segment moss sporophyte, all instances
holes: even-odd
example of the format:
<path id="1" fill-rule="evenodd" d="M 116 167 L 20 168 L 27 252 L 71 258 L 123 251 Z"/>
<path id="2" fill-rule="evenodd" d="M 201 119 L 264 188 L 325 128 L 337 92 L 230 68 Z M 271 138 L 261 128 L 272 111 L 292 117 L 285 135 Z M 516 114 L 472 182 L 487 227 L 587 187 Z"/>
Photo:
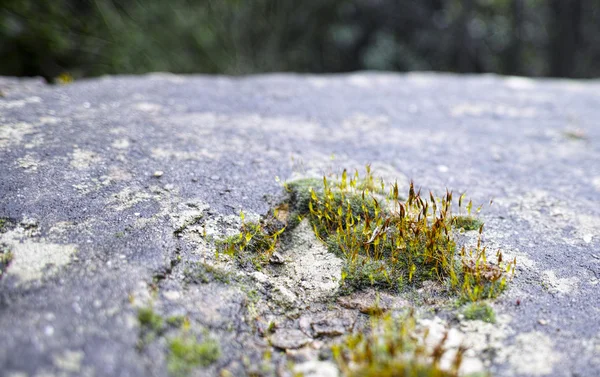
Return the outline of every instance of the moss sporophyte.
<path id="1" fill-rule="evenodd" d="M 481 239 L 483 224 L 471 215 L 472 201 L 467 206 L 467 216 L 461 215 L 463 195 L 458 200 L 459 216 L 452 216 L 453 194 L 449 190 L 440 198 L 430 193 L 423 195 L 411 181 L 406 200 L 400 197 L 398 183 L 393 184 L 388 189 L 382 180 L 375 180 L 368 165 L 365 174 L 362 178 L 357 171 L 350 177 L 345 169 L 340 176 L 297 180 L 284 185 L 289 198 L 256 223 L 246 221 L 243 212 L 240 233 L 223 241 L 220 249 L 243 262 L 250 260 L 257 267 L 268 263 L 281 238 L 304 219 L 308 219 L 316 236 L 334 253 L 345 261 L 342 272 L 341 287 L 344 292 L 370 287 L 398 291 L 404 287 L 427 280 L 438 281 L 467 301 L 494 297 L 504 289 L 508 278 L 514 271 L 516 260 L 506 263 L 500 250 L 495 254 L 494 263 L 489 260 Z M 456 229 L 471 230 L 476 226 L 479 233 L 477 245 L 458 249 L 453 234 Z"/>

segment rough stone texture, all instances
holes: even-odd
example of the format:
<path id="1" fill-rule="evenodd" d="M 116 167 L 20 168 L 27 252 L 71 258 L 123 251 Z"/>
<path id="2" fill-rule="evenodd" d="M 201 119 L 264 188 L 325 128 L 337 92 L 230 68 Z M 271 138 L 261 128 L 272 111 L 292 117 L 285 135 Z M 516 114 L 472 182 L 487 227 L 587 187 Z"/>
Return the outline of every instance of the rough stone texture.
<path id="1" fill-rule="evenodd" d="M 156 74 L 135 77 L 125 76 L 84 80 L 65 86 L 46 86 L 37 81 L 0 78 L 0 218 L 9 220 L 0 234 L 0 243 L 14 248 L 14 260 L 0 281 L 0 372 L 8 376 L 166 376 L 164 337 L 139 351 L 136 308 L 152 304 L 161 315 L 186 315 L 196 330 L 213 332 L 221 343 L 223 358 L 197 375 L 217 375 L 224 368 L 232 375 L 245 374 L 243 355 L 258 360 L 269 343 L 257 334 L 248 317 L 271 315 L 275 321 L 290 323 L 284 312 L 268 308 L 268 275 L 256 276 L 248 284 L 258 291 L 212 281 L 205 284 L 184 284 L 187 263 L 215 260 L 214 252 L 200 235 L 233 231 L 240 208 L 251 214 L 264 214 L 282 191 L 275 177 L 283 179 L 357 168 L 371 162 L 376 173 L 405 185 L 410 178 L 426 190 L 466 192 L 478 203 L 495 202 L 481 214 L 486 224 L 486 243 L 518 259 L 517 274 L 510 287 L 493 305 L 503 322 L 500 327 L 468 325 L 459 327 L 477 351 L 490 342 L 498 345 L 486 355 L 485 366 L 497 376 L 600 376 L 600 94 L 599 82 L 424 74 L 361 74 L 334 76 L 273 75 L 237 78 Z M 241 281 L 248 277 L 225 259 L 223 268 Z M 306 370 L 318 368 L 318 363 L 310 362 Z"/>

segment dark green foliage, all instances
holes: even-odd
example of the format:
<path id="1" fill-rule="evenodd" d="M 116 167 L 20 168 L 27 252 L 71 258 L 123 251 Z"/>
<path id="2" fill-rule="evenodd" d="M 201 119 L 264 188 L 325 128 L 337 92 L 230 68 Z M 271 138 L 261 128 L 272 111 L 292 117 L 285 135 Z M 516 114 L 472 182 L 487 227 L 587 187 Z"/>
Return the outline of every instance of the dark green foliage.
<path id="1" fill-rule="evenodd" d="M 156 0 L 136 1 L 114 0 L 4 0 L 0 12 L 0 75 L 41 75 L 51 80 L 66 71 L 76 77 L 116 73 L 142 73 L 152 71 L 191 72 L 236 74 L 277 71 L 320 72 L 344 72 L 367 69 L 392 70 L 435 70 L 465 72 L 487 72 L 539 76 L 595 77 L 600 75 L 598 64 L 600 25 L 597 21 L 600 10 L 600 0 L 547 1 L 505 0 L 470 1 L 455 0 L 439 1 L 418 1 L 310 0 L 302 1 L 276 0 L 166 1 Z"/>

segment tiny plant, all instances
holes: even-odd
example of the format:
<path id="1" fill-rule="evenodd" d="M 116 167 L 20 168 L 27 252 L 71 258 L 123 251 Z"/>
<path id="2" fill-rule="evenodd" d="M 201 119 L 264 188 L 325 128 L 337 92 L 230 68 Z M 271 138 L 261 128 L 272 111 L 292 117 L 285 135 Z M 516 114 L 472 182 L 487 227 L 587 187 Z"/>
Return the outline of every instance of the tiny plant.
<path id="1" fill-rule="evenodd" d="M 479 320 L 490 323 L 495 323 L 496 319 L 494 310 L 488 305 L 482 302 L 474 302 L 476 303 L 471 303 L 465 306 L 463 312 L 465 319 L 470 320 Z"/>
<path id="2" fill-rule="evenodd" d="M 245 214 L 241 211 L 240 216 L 242 223 L 239 234 L 227 238 L 221 242 L 224 253 L 237 257 L 242 262 L 249 261 L 257 267 L 259 267 L 269 261 L 278 243 L 279 238 L 286 228 L 277 218 L 277 214 L 273 213 L 257 222 L 245 221 Z"/>
<path id="3" fill-rule="evenodd" d="M 465 349 L 460 347 L 453 357 L 450 369 L 442 369 L 441 362 L 446 353 L 445 346 L 447 338 L 447 332 L 435 346 L 427 345 L 428 331 L 418 333 L 414 316 L 411 314 L 402 319 L 395 319 L 390 316 L 373 320 L 370 332 L 366 333 L 360 332 L 346 336 L 341 343 L 333 346 L 333 355 L 344 377 L 376 377 L 417 376 L 457 377 Z"/>

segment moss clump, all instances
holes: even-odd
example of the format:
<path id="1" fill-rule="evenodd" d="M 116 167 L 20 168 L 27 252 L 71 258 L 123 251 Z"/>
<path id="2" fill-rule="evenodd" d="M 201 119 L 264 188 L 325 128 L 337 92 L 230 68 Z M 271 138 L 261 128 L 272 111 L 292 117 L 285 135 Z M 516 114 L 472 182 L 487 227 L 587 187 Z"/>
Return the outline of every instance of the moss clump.
<path id="1" fill-rule="evenodd" d="M 483 224 L 483 222 L 475 217 L 471 216 L 459 215 L 461 216 L 454 216 L 452 222 L 453 220 L 453 226 L 458 229 L 463 229 L 466 231 L 478 230 Z"/>
<path id="2" fill-rule="evenodd" d="M 362 178 L 357 172 L 350 177 L 345 170 L 340 177 L 325 177 L 321 180 L 309 179 L 298 180 L 285 185 L 290 197 L 285 206 L 288 220 L 282 221 L 277 209 L 259 222 L 245 222 L 243 216 L 240 234 L 223 241 L 225 251 L 241 260 L 249 259 L 257 266 L 267 262 L 275 249 L 280 235 L 287 229 L 292 228 L 302 218 L 308 218 L 317 237 L 327 244 L 329 250 L 345 260 L 341 281 L 343 290 L 350 291 L 372 286 L 398 291 L 406 285 L 429 280 L 436 280 L 447 285 L 464 299 L 473 301 L 497 295 L 506 285 L 506 272 L 514 269 L 514 262 L 502 264 L 502 254 L 498 251 L 496 264 L 488 262 L 485 247 L 481 247 L 481 238 L 475 248 L 457 250 L 452 231 L 459 224 L 470 228 L 477 225 L 481 236 L 483 225 L 471 216 L 472 201 L 466 207 L 468 216 L 452 216 L 453 194 L 447 191 L 443 197 L 437 199 L 431 192 L 425 197 L 411 182 L 407 198 L 401 199 L 397 183 L 387 190 L 383 181 L 375 179 L 367 165 L 366 173 Z M 459 199 L 459 211 L 462 204 L 463 194 Z"/>
<path id="3" fill-rule="evenodd" d="M 0 244 L 0 279 L 6 270 L 6 269 L 13 259 L 14 255 L 13 254 L 10 250 L 7 245 L 3 244 Z"/>
<path id="4" fill-rule="evenodd" d="M 151 308 L 149 307 L 139 309 L 137 315 L 140 328 L 140 332 L 137 345 L 138 349 L 140 350 L 144 349 L 146 345 L 153 341 L 156 337 L 161 335 L 164 331 L 164 325 L 163 318 Z"/>
<path id="5" fill-rule="evenodd" d="M 207 338 L 202 342 L 198 342 L 195 337 L 187 335 L 171 339 L 169 343 L 169 353 L 167 357 L 167 368 L 169 373 L 174 376 L 187 376 L 197 366 L 206 367 L 218 360 L 221 354 L 219 343 L 215 339 Z"/>
<path id="6" fill-rule="evenodd" d="M 307 193 L 297 193 L 293 190 L 306 188 L 307 184 L 287 186 L 292 191 L 291 198 L 309 198 L 305 208 L 305 200 L 298 202 L 291 201 L 296 211 L 308 217 L 317 236 L 327 244 L 328 248 L 346 261 L 342 274 L 343 288 L 351 290 L 372 286 L 398 290 L 405 285 L 426 280 L 436 280 L 448 284 L 451 289 L 459 293 L 464 299 L 471 300 L 495 296 L 505 285 L 504 271 L 515 264 L 502 265 L 502 256 L 498 252 L 496 265 L 488 262 L 485 250 L 479 241 L 476 248 L 457 250 L 452 234 L 456 219 L 452 214 L 452 193 L 448 192 L 441 198 L 435 198 L 431 192 L 426 198 L 410 184 L 407 199 L 401 200 L 396 183 L 387 192 L 382 181 L 377 184 L 367 166 L 366 176 L 360 177 L 357 171 L 351 178 L 345 170 L 339 178 L 328 179 L 324 177 L 319 187 L 312 181 Z M 468 203 L 467 210 L 470 214 L 472 203 Z M 479 225 L 480 234 L 484 229 Z"/>
<path id="7" fill-rule="evenodd" d="M 273 212 L 258 222 L 249 222 L 245 221 L 245 216 L 242 211 L 241 216 L 242 225 L 239 234 L 227 238 L 219 243 L 224 253 L 234 256 L 243 264 L 249 262 L 258 268 L 269 261 L 278 243 L 279 238 L 286 228 L 284 224 L 277 219 L 277 214 Z"/>
<path id="8" fill-rule="evenodd" d="M 371 331 L 366 334 L 362 332 L 346 336 L 341 343 L 333 347 L 333 355 L 344 377 L 399 377 L 404 376 L 427 377 L 457 377 L 465 349 L 459 348 L 454 357 L 450 370 L 441 369 L 440 363 L 445 354 L 446 334 L 438 344 L 432 347 L 426 343 L 427 333 L 419 333 L 416 328 L 416 321 L 411 314 L 403 319 L 395 319 L 388 317 L 374 320 Z"/>
<path id="9" fill-rule="evenodd" d="M 465 319 L 470 320 L 479 320 L 490 323 L 495 323 L 496 319 L 494 310 L 488 305 L 484 303 L 478 302 L 480 303 L 471 303 L 465 306 L 463 312 Z"/>

